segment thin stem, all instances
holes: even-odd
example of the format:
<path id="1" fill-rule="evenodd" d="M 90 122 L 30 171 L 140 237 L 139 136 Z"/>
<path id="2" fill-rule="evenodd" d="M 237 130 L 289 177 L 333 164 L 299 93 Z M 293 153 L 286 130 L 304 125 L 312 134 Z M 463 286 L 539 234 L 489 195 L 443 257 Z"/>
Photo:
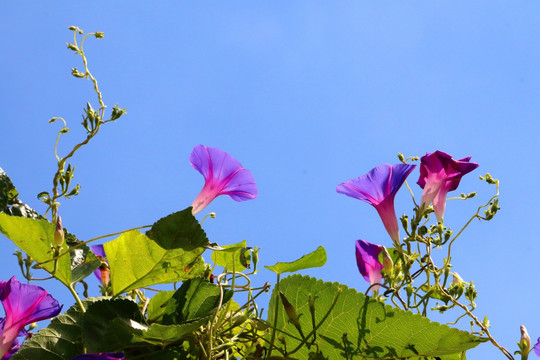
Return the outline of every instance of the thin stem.
<path id="1" fill-rule="evenodd" d="M 463 309 L 470 318 L 473 319 L 477 326 L 481 328 L 488 337 L 491 343 L 499 349 L 507 358 L 511 360 L 515 360 L 511 353 L 505 348 L 498 344 L 498 342 L 493 338 L 488 329 L 468 308 L 468 307 L 460 303 L 447 293 L 445 289 L 440 286 L 442 285 L 437 284 L 441 293 L 451 301 L 453 302 L 453 304 Z"/>
<path id="2" fill-rule="evenodd" d="M 270 356 L 274 347 L 275 338 L 276 334 L 276 330 L 278 317 L 279 308 L 279 289 L 280 275 L 278 272 L 277 277 L 277 279 L 276 286 L 274 290 L 275 295 L 274 300 L 275 298 L 275 307 L 274 305 L 275 311 L 273 325 L 271 335 L 269 352 L 268 356 Z"/>
<path id="3" fill-rule="evenodd" d="M 76 301 L 81 311 L 81 312 L 85 313 L 86 311 L 86 310 L 83 304 L 73 286 L 73 284 L 72 284 L 67 285 L 67 286 L 69 290 L 72 294 Z"/>

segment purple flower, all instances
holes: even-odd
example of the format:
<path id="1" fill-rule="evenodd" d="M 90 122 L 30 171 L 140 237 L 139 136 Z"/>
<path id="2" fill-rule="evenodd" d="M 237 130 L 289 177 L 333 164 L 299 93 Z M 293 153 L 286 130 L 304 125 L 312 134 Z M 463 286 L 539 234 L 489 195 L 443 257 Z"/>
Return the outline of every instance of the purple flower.
<path id="1" fill-rule="evenodd" d="M 193 167 L 203 175 L 205 183 L 203 188 L 192 204 L 194 215 L 202 210 L 214 199 L 220 195 L 227 195 L 236 201 L 243 201 L 253 199 L 257 196 L 257 189 L 255 181 L 250 171 L 243 168 L 239 162 L 227 153 L 217 148 L 197 145 L 191 154 L 189 159 Z"/>
<path id="2" fill-rule="evenodd" d="M 379 255 L 382 251 L 383 247 L 379 245 L 373 244 L 363 240 L 356 240 L 356 257 L 358 268 L 360 272 L 366 281 L 370 282 L 370 284 L 381 283 L 382 281 L 381 269 L 383 269 L 383 266 L 379 260 Z M 374 286 L 372 291 L 377 291 L 380 286 Z"/>
<path id="3" fill-rule="evenodd" d="M 124 360 L 125 358 L 124 354 L 122 353 L 114 353 L 108 352 L 110 353 L 100 353 L 84 354 L 76 357 L 70 360 Z"/>
<path id="4" fill-rule="evenodd" d="M 370 172 L 355 179 L 348 181 L 337 186 L 337 192 L 366 202 L 374 206 L 381 218 L 386 229 L 395 244 L 399 244 L 399 230 L 394 207 L 394 201 L 395 195 L 404 182 L 408 175 L 413 171 L 416 165 L 402 164 L 393 165 L 383 164 L 374 168 Z"/>
<path id="5" fill-rule="evenodd" d="M 443 218 L 446 202 L 446 196 L 449 191 L 455 190 L 458 186 L 462 176 L 472 171 L 478 167 L 478 163 L 469 162 L 471 156 L 458 160 L 453 160 L 449 154 L 438 150 L 431 154 L 428 153 L 421 158 L 420 175 L 417 184 L 424 189 L 422 196 L 421 203 L 425 208 L 431 203 L 433 203 L 435 214 L 439 221 Z"/>
<path id="6" fill-rule="evenodd" d="M 54 317 L 59 314 L 62 308 L 55 299 L 42 288 L 36 285 L 22 284 L 13 277 L 8 281 L 0 281 L 0 300 L 5 310 L 6 316 L 0 336 L 0 358 L 8 352 L 14 342 L 26 325 L 38 321 Z"/>
<path id="7" fill-rule="evenodd" d="M 94 271 L 94 274 L 104 287 L 108 286 L 110 279 L 109 270 L 107 266 L 102 264 L 99 268 Z M 91 250 L 99 259 L 107 257 L 106 256 L 103 245 L 99 244 L 100 245 L 93 245 L 91 246 Z M 105 261 L 108 265 L 108 261 L 105 260 Z"/>
<path id="8" fill-rule="evenodd" d="M 534 353 L 539 357 L 540 357 L 540 337 L 539 337 L 536 344 L 533 348 Z"/>

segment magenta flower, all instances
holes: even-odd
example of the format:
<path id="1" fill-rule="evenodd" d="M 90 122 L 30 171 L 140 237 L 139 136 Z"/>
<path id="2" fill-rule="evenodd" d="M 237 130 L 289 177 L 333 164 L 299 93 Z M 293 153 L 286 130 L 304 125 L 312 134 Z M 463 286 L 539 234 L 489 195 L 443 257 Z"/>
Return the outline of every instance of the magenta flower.
<path id="1" fill-rule="evenodd" d="M 76 357 L 70 360 L 124 360 L 125 358 L 124 354 L 122 353 L 114 353 L 108 352 L 110 353 L 98 353 L 84 354 Z"/>
<path id="2" fill-rule="evenodd" d="M 381 269 L 383 269 L 383 265 L 379 260 L 379 255 L 382 251 L 383 247 L 379 245 L 373 244 L 363 240 L 356 240 L 356 259 L 358 268 L 364 279 L 372 284 L 381 283 L 382 279 Z M 378 290 L 379 286 L 377 285 L 372 288 L 374 292 Z"/>
<path id="3" fill-rule="evenodd" d="M 104 287 L 108 286 L 110 281 L 110 275 L 108 267 L 104 265 L 103 265 L 94 271 L 94 274 Z M 106 258 L 106 254 L 105 254 L 103 245 L 99 244 L 100 245 L 93 245 L 90 247 L 92 252 L 100 259 L 102 258 Z M 104 261 L 108 264 L 107 260 Z"/>
<path id="4" fill-rule="evenodd" d="M 220 195 L 227 195 L 236 201 L 242 201 L 254 199 L 258 193 L 255 181 L 250 171 L 243 168 L 239 162 L 227 153 L 217 148 L 202 146 L 204 145 L 197 145 L 191 154 L 189 159 L 193 167 L 203 175 L 205 183 L 203 188 L 192 204 L 194 215 L 202 210 L 214 199 Z"/>
<path id="5" fill-rule="evenodd" d="M 55 299 L 42 288 L 36 285 L 22 284 L 13 277 L 8 281 L 0 281 L 0 300 L 5 310 L 6 316 L 0 336 L 0 358 L 10 350 L 14 342 L 26 325 L 38 321 L 54 317 L 59 314 L 62 308 Z"/>
<path id="6" fill-rule="evenodd" d="M 462 176 L 472 171 L 478 167 L 478 163 L 469 162 L 471 156 L 458 160 L 453 160 L 449 154 L 438 150 L 431 154 L 428 153 L 421 158 L 420 175 L 417 184 L 424 189 L 422 196 L 421 203 L 425 208 L 431 203 L 433 203 L 435 214 L 439 221 L 443 218 L 446 202 L 446 196 L 449 191 L 455 190 L 458 186 Z"/>
<path id="7" fill-rule="evenodd" d="M 337 186 L 337 192 L 366 202 L 374 206 L 381 218 L 386 229 L 395 244 L 399 244 L 399 230 L 394 205 L 394 201 L 395 195 L 402 185 L 409 174 L 413 171 L 416 165 L 402 164 L 393 165 L 383 164 L 374 168 L 370 172 L 355 179 L 348 181 Z"/>

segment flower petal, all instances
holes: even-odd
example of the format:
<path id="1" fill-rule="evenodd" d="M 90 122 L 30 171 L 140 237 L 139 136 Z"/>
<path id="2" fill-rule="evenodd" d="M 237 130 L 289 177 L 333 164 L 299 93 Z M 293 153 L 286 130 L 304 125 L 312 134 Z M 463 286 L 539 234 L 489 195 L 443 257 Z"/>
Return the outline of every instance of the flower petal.
<path id="1" fill-rule="evenodd" d="M 235 172 L 242 168 L 241 163 L 224 151 L 217 148 L 204 146 L 205 145 L 197 145 L 192 152 L 189 159 L 193 167 L 197 170 L 204 176 L 205 180 L 210 179 L 216 182 L 222 182 L 233 176 Z"/>
<path id="2" fill-rule="evenodd" d="M 539 357 L 540 357 L 540 337 L 539 337 L 536 344 L 533 348 L 534 353 Z"/>
<path id="3" fill-rule="evenodd" d="M 258 195 L 258 191 L 256 185 L 255 180 L 250 170 L 246 169 L 241 169 L 232 176 L 230 180 L 227 184 L 222 190 L 221 194 L 229 195 L 233 200 L 238 201 L 242 201 L 254 199 Z"/>
<path id="4" fill-rule="evenodd" d="M 343 194 L 366 202 L 374 206 L 378 212 L 385 227 L 394 242 L 399 242 L 399 229 L 394 208 L 394 201 L 395 195 L 411 172 L 415 169 L 416 165 L 402 164 L 391 165 L 383 164 L 376 167 L 366 174 L 354 179 L 348 181 L 337 186 L 336 191 Z"/>
<path id="5" fill-rule="evenodd" d="M 243 168 L 239 162 L 227 153 L 217 148 L 203 146 L 198 144 L 194 149 L 190 156 L 190 161 L 193 167 L 203 175 L 205 182 L 203 188 L 191 205 L 193 208 L 192 213 L 197 214 L 219 195 L 229 195 L 234 201 L 243 201 L 253 199 L 258 195 L 256 184 L 253 176 L 249 170 Z"/>
<path id="6" fill-rule="evenodd" d="M 350 180 L 337 186 L 337 192 L 366 202 L 372 205 L 377 205 L 389 196 L 394 196 L 402 185 L 409 174 L 417 166 L 406 164 L 399 164 L 395 165 L 383 164 L 372 169 L 370 172 L 355 179 Z"/>
<path id="7" fill-rule="evenodd" d="M 4 281 L 0 282 L 0 300 L 6 312 L 6 325 L 16 323 L 24 323 L 23 327 L 28 324 L 53 317 L 59 314 L 62 308 L 57 301 L 44 289 L 38 286 L 29 284 L 22 284 L 13 277 L 8 282 Z"/>
<path id="8" fill-rule="evenodd" d="M 356 240 L 356 257 L 358 269 L 366 281 L 371 282 L 369 284 L 380 283 L 382 279 L 381 270 L 383 266 L 379 260 L 379 255 L 382 251 L 383 247 L 379 245 L 373 244 L 363 240 Z"/>
<path id="9" fill-rule="evenodd" d="M 424 189 L 421 202 L 425 207 L 433 202 L 434 207 L 437 219 L 441 220 L 444 214 L 447 193 L 454 190 L 458 187 L 461 177 L 477 168 L 478 164 L 470 161 L 470 156 L 456 161 L 447 153 L 438 150 L 433 153 L 428 153 L 421 158 L 420 175 L 417 184 Z"/>
<path id="10" fill-rule="evenodd" d="M 13 277 L 8 281 L 0 281 L 0 300 L 4 308 L 6 315 L 0 336 L 0 358 L 10 351 L 17 337 L 27 324 L 53 317 L 59 314 L 62 308 L 55 299 L 42 288 L 36 285 L 22 284 Z"/>

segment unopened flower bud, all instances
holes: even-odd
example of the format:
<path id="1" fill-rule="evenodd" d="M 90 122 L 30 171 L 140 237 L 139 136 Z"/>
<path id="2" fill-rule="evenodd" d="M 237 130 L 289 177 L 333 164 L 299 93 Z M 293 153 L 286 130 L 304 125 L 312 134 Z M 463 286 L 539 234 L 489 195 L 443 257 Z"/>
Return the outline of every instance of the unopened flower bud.
<path id="1" fill-rule="evenodd" d="M 529 351 L 531 346 L 531 341 L 529 335 L 525 326 L 521 324 L 520 329 L 521 332 L 520 345 L 521 343 L 520 347 L 521 347 L 527 351 Z"/>
<path id="2" fill-rule="evenodd" d="M 55 245 L 58 247 L 62 246 L 62 245 L 64 242 L 64 233 L 61 218 L 62 217 L 58 216 L 56 222 L 56 228 L 54 233 L 54 237 Z"/>
<path id="3" fill-rule="evenodd" d="M 385 271 L 387 275 L 391 275 L 392 273 L 394 264 L 392 259 L 386 248 L 386 247 L 383 246 L 382 254 L 383 260 L 383 266 Z"/>
<path id="4" fill-rule="evenodd" d="M 102 32 L 96 31 L 94 35 L 95 35 L 96 38 L 100 39 L 104 37 L 104 33 Z"/>
<path id="5" fill-rule="evenodd" d="M 402 226 L 404 229 L 408 229 L 408 216 L 404 214 L 400 219 L 402 224 Z"/>
<path id="6" fill-rule="evenodd" d="M 78 47 L 76 45 L 69 43 L 65 43 L 67 44 L 67 48 L 73 51 L 79 51 Z"/>
<path id="7" fill-rule="evenodd" d="M 451 274 L 453 275 L 453 279 L 452 283 L 455 285 L 461 284 L 464 283 L 463 279 L 460 277 L 458 273 L 454 272 Z"/>
<path id="8" fill-rule="evenodd" d="M 24 261 L 23 257 L 22 252 L 21 252 L 17 250 L 15 250 L 17 251 L 13 254 L 17 257 L 19 266 L 22 267 L 24 265 Z"/>
<path id="9" fill-rule="evenodd" d="M 99 269 L 101 273 L 101 279 L 102 285 L 104 288 L 110 285 L 110 274 L 108 265 L 106 263 L 102 263 L 102 264 L 99 268 Z"/>
<path id="10" fill-rule="evenodd" d="M 284 294 L 280 291 L 279 294 L 280 296 L 286 312 L 287 316 L 292 323 L 297 329 L 300 333 L 302 333 L 300 323 L 295 309 L 291 303 L 287 300 Z"/>

